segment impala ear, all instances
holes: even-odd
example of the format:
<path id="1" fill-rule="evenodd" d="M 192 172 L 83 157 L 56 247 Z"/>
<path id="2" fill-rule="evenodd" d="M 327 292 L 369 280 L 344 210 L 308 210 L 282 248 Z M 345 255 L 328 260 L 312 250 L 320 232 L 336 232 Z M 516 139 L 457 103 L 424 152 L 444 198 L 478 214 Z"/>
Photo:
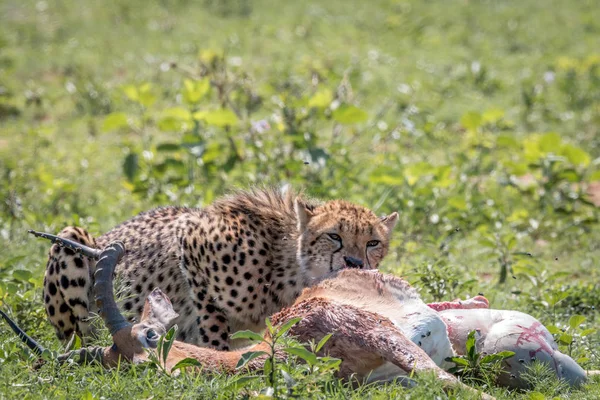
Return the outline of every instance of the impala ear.
<path id="1" fill-rule="evenodd" d="M 297 197 L 294 202 L 294 208 L 297 220 L 297 226 L 300 233 L 304 232 L 310 220 L 314 215 L 312 208 L 307 205 L 303 200 Z"/>
<path id="2" fill-rule="evenodd" d="M 132 358 L 131 362 L 134 364 L 140 364 L 145 362 L 149 360 L 148 353 L 145 351 L 144 351 L 140 353 L 135 353 Z"/>
<path id="3" fill-rule="evenodd" d="M 381 217 L 380 219 L 381 221 L 388 229 L 391 232 L 397 223 L 399 218 L 398 212 L 394 212 L 386 216 Z"/>
<path id="4" fill-rule="evenodd" d="M 143 322 L 162 325 L 166 330 L 179 315 L 175 312 L 169 299 L 159 288 L 155 288 L 147 297 L 141 319 L 141 322 Z"/>

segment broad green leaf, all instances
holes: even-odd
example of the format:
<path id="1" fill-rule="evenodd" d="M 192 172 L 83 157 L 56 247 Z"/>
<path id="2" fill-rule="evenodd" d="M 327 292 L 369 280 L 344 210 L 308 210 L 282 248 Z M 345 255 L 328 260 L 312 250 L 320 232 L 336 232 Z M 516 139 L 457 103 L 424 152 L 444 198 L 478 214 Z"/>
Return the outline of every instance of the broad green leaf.
<path id="1" fill-rule="evenodd" d="M 290 347 L 282 349 L 286 352 L 286 353 L 294 355 L 304 360 L 310 365 L 315 365 L 317 361 L 317 356 L 313 353 L 303 347 Z"/>
<path id="2" fill-rule="evenodd" d="M 170 328 L 168 332 L 164 335 L 164 338 L 162 344 L 162 354 L 161 354 L 163 363 L 166 363 L 167 358 L 173 343 L 175 341 L 176 337 L 177 325 L 174 325 L 174 326 Z"/>
<path id="3" fill-rule="evenodd" d="M 163 131 L 179 131 L 187 127 L 192 121 L 192 113 L 188 110 L 184 108 L 180 107 L 175 107 L 164 110 L 161 114 L 161 118 L 158 122 L 157 126 Z"/>
<path id="4" fill-rule="evenodd" d="M 452 362 L 458 365 L 468 366 L 469 364 L 469 362 L 465 359 L 461 357 L 449 357 L 446 361 Z"/>
<path id="5" fill-rule="evenodd" d="M 135 179 L 139 171 L 139 157 L 137 153 L 131 152 L 125 158 L 123 165 L 123 169 L 126 176 L 129 182 L 133 182 Z"/>
<path id="6" fill-rule="evenodd" d="M 514 137 L 507 135 L 499 135 L 496 140 L 496 146 L 511 149 L 517 149 L 520 147 L 519 143 Z"/>
<path id="7" fill-rule="evenodd" d="M 483 237 L 478 240 L 478 244 L 484 247 L 491 248 L 489 249 L 494 249 L 498 246 L 497 245 L 496 241 L 488 238 Z"/>
<path id="8" fill-rule="evenodd" d="M 270 320 L 271 319 L 267 317 L 265 320 L 265 323 L 269 333 L 273 336 L 275 334 L 275 330 Z"/>
<path id="9" fill-rule="evenodd" d="M 326 335 L 320 340 L 315 349 L 315 352 L 319 352 L 322 348 L 332 336 L 333 334 L 331 333 Z"/>
<path id="10" fill-rule="evenodd" d="M 284 335 L 295 325 L 299 322 L 300 322 L 302 318 L 301 317 L 297 317 L 287 321 L 287 322 L 279 327 L 276 334 L 275 338 L 278 338 Z"/>
<path id="11" fill-rule="evenodd" d="M 546 398 L 542 393 L 538 392 L 530 392 L 528 395 L 528 400 L 546 400 Z"/>
<path id="12" fill-rule="evenodd" d="M 223 145 L 216 141 L 210 141 L 206 146 L 202 155 L 202 158 L 205 164 L 213 162 L 221 156 L 223 152 Z"/>
<path id="13" fill-rule="evenodd" d="M 513 264 L 512 268 L 514 276 L 515 275 L 519 275 L 536 276 L 536 270 L 529 265 L 525 263 L 521 263 L 519 262 L 514 264 Z"/>
<path id="14" fill-rule="evenodd" d="M 202 368 L 203 366 L 199 361 L 193 358 L 188 357 L 180 361 L 174 366 L 171 368 L 171 372 L 181 369 L 184 369 L 189 367 L 193 367 Z"/>
<path id="15" fill-rule="evenodd" d="M 468 130 L 475 131 L 481 126 L 483 121 L 480 113 L 471 111 L 473 112 L 468 112 L 464 114 L 461 118 L 460 122 L 463 127 Z"/>
<path id="16" fill-rule="evenodd" d="M 199 111 L 193 114 L 193 117 L 198 120 L 203 121 L 209 125 L 220 127 L 224 127 L 236 125 L 238 122 L 238 118 L 234 112 L 230 110 L 226 109 L 219 109 L 221 110 L 203 111 Z"/>
<path id="17" fill-rule="evenodd" d="M 176 118 L 170 117 L 163 117 L 165 118 L 161 118 L 157 123 L 157 126 L 161 131 L 166 132 L 172 132 L 181 131 L 183 128 L 183 122 L 180 120 Z"/>
<path id="18" fill-rule="evenodd" d="M 463 197 L 459 196 L 455 196 L 453 197 L 452 197 L 447 200 L 447 204 L 456 209 L 462 211 L 467 210 L 468 207 L 466 201 Z"/>
<path id="19" fill-rule="evenodd" d="M 156 171 L 163 173 L 167 172 L 169 170 L 179 175 L 185 174 L 186 170 L 186 167 L 184 162 L 180 160 L 172 158 L 168 158 L 161 163 L 155 166 Z"/>
<path id="20" fill-rule="evenodd" d="M 73 350 L 78 350 L 82 348 L 82 341 L 80 336 L 76 334 L 74 334 L 73 337 L 73 341 L 70 349 Z"/>
<path id="21" fill-rule="evenodd" d="M 491 363 L 504 360 L 513 357 L 515 354 L 515 352 L 509 351 L 503 351 L 501 352 L 487 355 L 482 358 L 480 362 L 481 364 L 490 363 Z"/>
<path id="22" fill-rule="evenodd" d="M 200 80 L 195 80 L 186 79 L 184 82 L 184 87 L 182 91 L 183 98 L 186 103 L 191 104 L 197 104 L 210 91 L 210 78 L 205 78 Z"/>
<path id="23" fill-rule="evenodd" d="M 246 386 L 259 379 L 261 377 L 259 376 L 240 376 L 235 379 L 230 383 L 226 386 L 225 390 L 238 390 Z"/>
<path id="24" fill-rule="evenodd" d="M 86 390 L 81 397 L 81 400 L 96 400 L 100 397 L 95 396 L 88 390 Z"/>
<path id="25" fill-rule="evenodd" d="M 152 86 L 149 82 L 141 85 L 138 89 L 138 102 L 145 107 L 149 107 L 153 105 L 157 99 L 157 96 L 154 94 Z"/>
<path id="26" fill-rule="evenodd" d="M 594 333 L 598 330 L 594 328 L 589 328 L 584 330 L 579 334 L 583 337 L 589 336 L 589 335 Z"/>
<path id="27" fill-rule="evenodd" d="M 475 344 L 476 342 L 475 335 L 476 331 L 474 330 L 469 332 L 468 337 L 466 343 L 466 349 L 469 360 L 474 360 L 476 355 L 476 348 Z"/>
<path id="28" fill-rule="evenodd" d="M 236 366 L 236 370 L 243 367 L 250 361 L 256 358 L 264 355 L 268 355 L 269 354 L 264 351 L 252 351 L 244 353 L 243 353 L 241 357 Z"/>
<path id="29" fill-rule="evenodd" d="M 12 274 L 14 279 L 19 281 L 26 282 L 30 280 L 28 279 L 31 279 L 33 275 L 30 271 L 22 269 L 16 269 L 18 270 L 14 270 Z"/>
<path id="30" fill-rule="evenodd" d="M 431 173 L 432 167 L 429 163 L 423 162 L 419 162 L 417 163 L 408 165 L 404 167 L 403 173 L 407 183 L 411 186 L 413 186 L 421 179 Z"/>
<path id="31" fill-rule="evenodd" d="M 241 331 L 238 331 L 231 335 L 231 339 L 244 339 L 253 341 L 258 342 L 262 342 L 263 340 L 263 336 L 259 334 L 249 330 L 245 330 Z"/>
<path id="32" fill-rule="evenodd" d="M 538 144 L 539 144 L 539 148 L 542 152 L 549 153 L 553 153 L 558 154 L 561 149 L 561 138 L 559 134 L 555 133 L 546 133 L 540 137 Z"/>
<path id="33" fill-rule="evenodd" d="M 561 155 L 565 156 L 570 163 L 574 165 L 580 165 L 586 168 L 591 162 L 591 156 L 587 152 L 580 148 L 572 145 L 567 144 L 562 147 L 561 151 Z"/>
<path id="34" fill-rule="evenodd" d="M 593 172 L 588 178 L 588 182 L 591 182 L 600 181 L 600 170 Z"/>
<path id="35" fill-rule="evenodd" d="M 579 175 L 575 170 L 569 169 L 570 170 L 561 171 L 558 175 L 559 179 L 569 182 L 576 183 L 581 181 L 581 179 Z"/>
<path id="36" fill-rule="evenodd" d="M 578 329 L 581 324 L 585 322 L 586 318 L 585 316 L 579 315 L 574 315 L 570 317 L 569 322 L 569 326 L 573 329 Z"/>
<path id="37" fill-rule="evenodd" d="M 351 105 L 342 105 L 332 112 L 332 118 L 337 122 L 344 124 L 353 124 L 360 123 L 364 122 L 368 120 L 368 114 L 363 110 L 355 106 Z"/>
<path id="38" fill-rule="evenodd" d="M 484 124 L 495 124 L 503 118 L 505 114 L 504 110 L 498 109 L 489 109 L 491 110 L 486 110 L 481 117 L 483 125 Z"/>
<path id="39" fill-rule="evenodd" d="M 198 58 L 203 62 L 208 64 L 212 64 L 214 62 L 218 59 L 223 57 L 223 50 L 219 49 L 201 49 L 198 54 Z"/>
<path id="40" fill-rule="evenodd" d="M 554 335 L 557 334 L 561 334 L 562 332 L 559 328 L 553 325 L 548 325 L 550 326 L 546 326 L 546 328 L 550 333 Z"/>
<path id="41" fill-rule="evenodd" d="M 120 129 L 128 127 L 128 122 L 126 114 L 121 112 L 117 112 L 109 114 L 105 117 L 103 122 L 102 129 L 104 131 L 111 131 Z"/>
<path id="42" fill-rule="evenodd" d="M 320 90 L 313 95 L 310 99 L 308 103 L 308 107 L 320 108 L 324 108 L 328 107 L 331 103 L 333 99 L 333 95 L 330 89 L 325 88 Z"/>
<path id="43" fill-rule="evenodd" d="M 369 180 L 373 183 L 389 186 L 398 186 L 404 184 L 404 176 L 400 174 L 393 174 L 393 175 L 388 172 L 386 168 L 377 168 L 369 175 Z"/>
<path id="44" fill-rule="evenodd" d="M 526 175 L 530 171 L 528 163 L 523 162 L 519 162 L 507 161 L 503 163 L 505 168 L 509 174 L 514 175 L 518 177 Z M 528 184 L 530 186 L 536 182 L 532 182 Z M 521 186 L 525 186 L 523 183 Z"/>
<path id="45" fill-rule="evenodd" d="M 530 135 L 523 139 L 523 154 L 526 160 L 530 162 L 534 162 L 538 161 L 542 157 L 544 153 L 540 150 L 539 145 L 539 139 L 537 135 Z"/>
<path id="46" fill-rule="evenodd" d="M 573 336 L 565 333 L 560 336 L 558 340 L 563 344 L 566 345 L 570 345 L 573 341 Z"/>
<path id="47" fill-rule="evenodd" d="M 267 385 L 270 386 L 274 383 L 272 382 L 271 381 L 271 373 L 273 370 L 273 362 L 271 358 L 267 358 L 263 366 L 263 373 L 264 375 L 267 379 Z"/>
<path id="48" fill-rule="evenodd" d="M 171 117 L 184 121 L 191 121 L 192 119 L 192 113 L 188 110 L 184 108 L 180 107 L 174 107 L 164 110 L 161 114 L 165 117 Z"/>
<path id="49" fill-rule="evenodd" d="M 127 85 L 123 87 L 123 91 L 127 98 L 128 98 L 133 101 L 138 102 L 139 98 L 139 93 L 137 87 L 134 85 Z"/>
<path id="50" fill-rule="evenodd" d="M 159 152 L 168 152 L 177 151 L 181 149 L 181 146 L 177 143 L 162 143 L 157 146 L 156 150 Z"/>

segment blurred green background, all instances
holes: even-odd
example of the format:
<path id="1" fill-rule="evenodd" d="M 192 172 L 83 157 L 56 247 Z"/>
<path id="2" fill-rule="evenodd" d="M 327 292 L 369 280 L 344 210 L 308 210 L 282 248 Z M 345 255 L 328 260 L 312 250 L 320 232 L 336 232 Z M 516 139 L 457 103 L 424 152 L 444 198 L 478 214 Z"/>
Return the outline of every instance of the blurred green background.
<path id="1" fill-rule="evenodd" d="M 171 204 L 201 206 L 233 188 L 260 184 L 291 185 L 319 198 L 345 198 L 385 213 L 398 210 L 401 217 L 384 270 L 407 276 L 428 300 L 485 293 L 495 308 L 512 308 L 531 313 L 555 331 L 562 348 L 587 367 L 600 368 L 598 332 L 580 333 L 598 327 L 600 238 L 598 221 L 600 201 L 600 9 L 597 1 L 351 1 L 173 0 L 57 1 L 1 0 L 0 15 L 0 299 L 26 327 L 58 348 L 42 309 L 41 284 L 48 245 L 25 235 L 28 228 L 56 233 L 69 224 L 81 225 L 97 235 L 148 207 Z M 2 325 L 0 359 L 25 362 L 26 356 Z M 586 317 L 582 325 L 571 329 L 568 322 L 575 314 Z M 17 384 L 33 379 L 10 372 Z M 600 394 L 598 383 L 580 396 Z"/>

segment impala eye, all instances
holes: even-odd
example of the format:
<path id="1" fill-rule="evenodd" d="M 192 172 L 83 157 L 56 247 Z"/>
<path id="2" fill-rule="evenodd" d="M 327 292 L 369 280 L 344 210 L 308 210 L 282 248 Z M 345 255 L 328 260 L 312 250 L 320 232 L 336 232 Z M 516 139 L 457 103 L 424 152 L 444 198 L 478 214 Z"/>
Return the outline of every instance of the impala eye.
<path id="1" fill-rule="evenodd" d="M 379 245 L 380 243 L 380 241 L 376 240 L 372 240 L 368 242 L 367 243 L 367 247 L 375 247 Z"/>
<path id="2" fill-rule="evenodd" d="M 158 335 L 153 329 L 149 329 L 146 334 L 147 339 L 152 340 L 157 338 L 158 336 Z"/>
<path id="3" fill-rule="evenodd" d="M 337 234 L 333 233 L 328 233 L 328 235 L 332 240 L 340 242 L 342 241 L 341 237 Z"/>

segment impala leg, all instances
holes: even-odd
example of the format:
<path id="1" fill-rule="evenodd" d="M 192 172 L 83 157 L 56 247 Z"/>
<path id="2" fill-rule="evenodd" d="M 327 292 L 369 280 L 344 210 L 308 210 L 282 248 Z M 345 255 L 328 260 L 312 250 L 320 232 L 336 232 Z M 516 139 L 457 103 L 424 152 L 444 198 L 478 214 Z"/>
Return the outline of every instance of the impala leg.
<path id="1" fill-rule="evenodd" d="M 326 300 L 313 298 L 297 305 L 284 314 L 277 314 L 283 318 L 278 323 L 274 317 L 274 323 L 281 324 L 284 318 L 303 317 L 300 323 L 292 328 L 290 333 L 304 341 L 311 339 L 318 340 L 330 333 L 334 333 L 322 351 L 343 360 L 340 373 L 345 379 L 354 375 L 365 378 L 373 371 L 390 363 L 399 368 L 399 376 L 412 373 L 433 372 L 446 389 L 462 387 L 461 388 L 474 391 L 460 382 L 457 378 L 441 369 L 420 347 L 405 336 L 391 321 L 376 314 L 350 306 L 331 303 Z M 490 399 L 485 393 L 479 393 L 483 398 Z"/>
<path id="2" fill-rule="evenodd" d="M 482 308 L 484 309 L 489 308 L 489 301 L 485 297 L 481 296 L 476 296 L 470 299 L 462 300 L 457 300 L 441 302 L 428 303 L 427 306 L 437 311 L 442 311 L 450 309 L 473 309 Z"/>

